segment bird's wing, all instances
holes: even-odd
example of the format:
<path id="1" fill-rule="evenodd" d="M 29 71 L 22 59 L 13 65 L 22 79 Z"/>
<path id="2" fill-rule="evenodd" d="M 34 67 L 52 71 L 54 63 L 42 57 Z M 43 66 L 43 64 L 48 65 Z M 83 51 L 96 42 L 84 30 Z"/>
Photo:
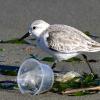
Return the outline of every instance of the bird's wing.
<path id="1" fill-rule="evenodd" d="M 45 33 L 48 33 L 48 37 L 46 39 L 47 44 L 49 49 L 50 49 L 57 52 L 58 50 L 58 52 L 67 53 L 83 52 L 88 52 L 89 48 L 90 47 L 92 47 L 90 46 L 96 42 L 82 32 L 72 27 L 65 25 L 51 25 L 46 31 Z"/>

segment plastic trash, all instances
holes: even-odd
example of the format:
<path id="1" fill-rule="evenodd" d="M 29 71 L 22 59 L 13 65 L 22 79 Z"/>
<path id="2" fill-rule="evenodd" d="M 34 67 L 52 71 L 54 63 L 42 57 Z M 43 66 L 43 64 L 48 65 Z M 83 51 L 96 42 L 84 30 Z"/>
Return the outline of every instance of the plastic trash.
<path id="1" fill-rule="evenodd" d="M 67 73 L 63 74 L 58 73 L 55 78 L 55 81 L 62 82 L 66 82 L 73 79 L 73 78 L 78 77 L 82 77 L 79 73 L 72 71 L 68 71 L 70 72 L 65 72 Z M 57 77 L 57 75 L 58 75 L 58 76 Z"/>
<path id="2" fill-rule="evenodd" d="M 30 59 L 29 59 L 25 61 L 24 61 L 20 67 L 19 72 L 18 70 L 17 81 L 18 85 L 21 92 L 22 93 L 30 93 L 34 95 L 42 93 L 47 91 L 51 89 L 53 85 L 54 81 L 54 74 L 51 68 L 51 67 L 48 66 L 48 65 L 41 63 L 38 61 L 32 58 Z"/>

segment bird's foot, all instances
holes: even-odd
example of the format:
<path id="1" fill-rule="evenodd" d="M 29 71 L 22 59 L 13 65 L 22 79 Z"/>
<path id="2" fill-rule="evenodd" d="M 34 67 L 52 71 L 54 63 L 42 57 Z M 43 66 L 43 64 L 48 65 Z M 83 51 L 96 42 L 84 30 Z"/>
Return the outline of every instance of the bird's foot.
<path id="1" fill-rule="evenodd" d="M 63 71 L 53 70 L 54 73 L 61 73 Z"/>
<path id="2" fill-rule="evenodd" d="M 56 63 L 54 62 L 52 66 L 52 70 L 53 69 L 56 67 Z"/>

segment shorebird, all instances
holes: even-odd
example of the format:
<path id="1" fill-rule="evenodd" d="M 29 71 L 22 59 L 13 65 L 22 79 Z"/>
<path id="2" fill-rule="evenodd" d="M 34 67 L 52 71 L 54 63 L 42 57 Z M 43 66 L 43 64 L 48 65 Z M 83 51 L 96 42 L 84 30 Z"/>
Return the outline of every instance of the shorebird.
<path id="1" fill-rule="evenodd" d="M 27 33 L 18 40 L 21 40 L 29 36 L 29 35 L 33 35 L 36 39 L 36 42 L 37 44 L 40 48 L 54 57 L 55 61 L 52 67 L 54 69 L 56 65 L 56 63 L 60 61 L 69 59 L 76 56 L 80 54 L 82 54 L 90 69 L 91 73 L 93 73 L 93 71 L 90 65 L 87 60 L 87 57 L 83 54 L 86 52 L 96 52 L 100 51 L 100 43 L 95 41 L 79 30 L 73 27 L 67 25 L 57 24 L 51 25 L 46 22 L 42 20 L 36 20 L 30 25 L 29 29 L 28 33 Z"/>

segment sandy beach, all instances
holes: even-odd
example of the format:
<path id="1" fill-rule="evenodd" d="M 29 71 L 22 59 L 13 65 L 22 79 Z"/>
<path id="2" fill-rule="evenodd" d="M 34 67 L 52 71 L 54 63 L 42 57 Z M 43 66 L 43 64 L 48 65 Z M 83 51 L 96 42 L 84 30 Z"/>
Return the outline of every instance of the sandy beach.
<path id="1" fill-rule="evenodd" d="M 36 20 L 37 19 L 42 19 L 46 21 L 51 24 L 56 24 L 54 23 L 62 24 L 66 24 L 74 27 L 84 32 L 87 31 L 91 32 L 93 35 L 100 36 L 100 0 L 5 0 L 0 0 L 0 40 L 7 40 L 15 38 L 18 38 L 25 34 L 28 30 L 28 28 L 32 21 Z M 0 52 L 0 68 L 3 66 L 8 67 L 19 67 L 23 61 L 29 58 L 31 56 L 28 54 L 33 54 L 37 55 L 41 58 L 45 57 L 49 55 L 44 52 L 38 48 L 37 49 L 34 45 L 22 44 L 12 44 L 8 43 L 10 44 L 0 44 L 0 48 L 2 48 L 6 50 Z M 33 96 L 29 94 L 22 94 L 18 91 L 11 91 L 3 89 L 2 91 L 0 88 L 0 100 L 100 100 L 100 93 L 91 95 L 81 96 L 80 97 L 74 96 L 61 95 L 59 94 L 49 92 L 41 95 Z M 86 64 L 84 63 L 71 63 L 62 62 L 58 64 L 57 65 L 57 69 L 61 70 L 72 71 L 70 70 L 76 71 L 80 73 L 85 72 L 89 72 L 89 70 Z M 94 59 L 99 61 L 95 63 L 91 63 L 92 69 L 93 67 L 94 72 L 100 75 L 100 52 L 96 53 L 85 53 L 88 57 L 88 59 Z M 0 82 L 2 80 L 14 79 L 15 77 L 4 76 L 0 78 Z M 100 42 L 100 38 L 99 38 L 95 40 L 99 42 Z M 32 44 L 36 44 L 34 40 Z M 27 49 L 31 47 L 31 51 Z M 77 57 L 79 57 L 83 59 L 81 55 Z M 48 64 L 52 65 L 49 63 L 48 63 Z"/>

